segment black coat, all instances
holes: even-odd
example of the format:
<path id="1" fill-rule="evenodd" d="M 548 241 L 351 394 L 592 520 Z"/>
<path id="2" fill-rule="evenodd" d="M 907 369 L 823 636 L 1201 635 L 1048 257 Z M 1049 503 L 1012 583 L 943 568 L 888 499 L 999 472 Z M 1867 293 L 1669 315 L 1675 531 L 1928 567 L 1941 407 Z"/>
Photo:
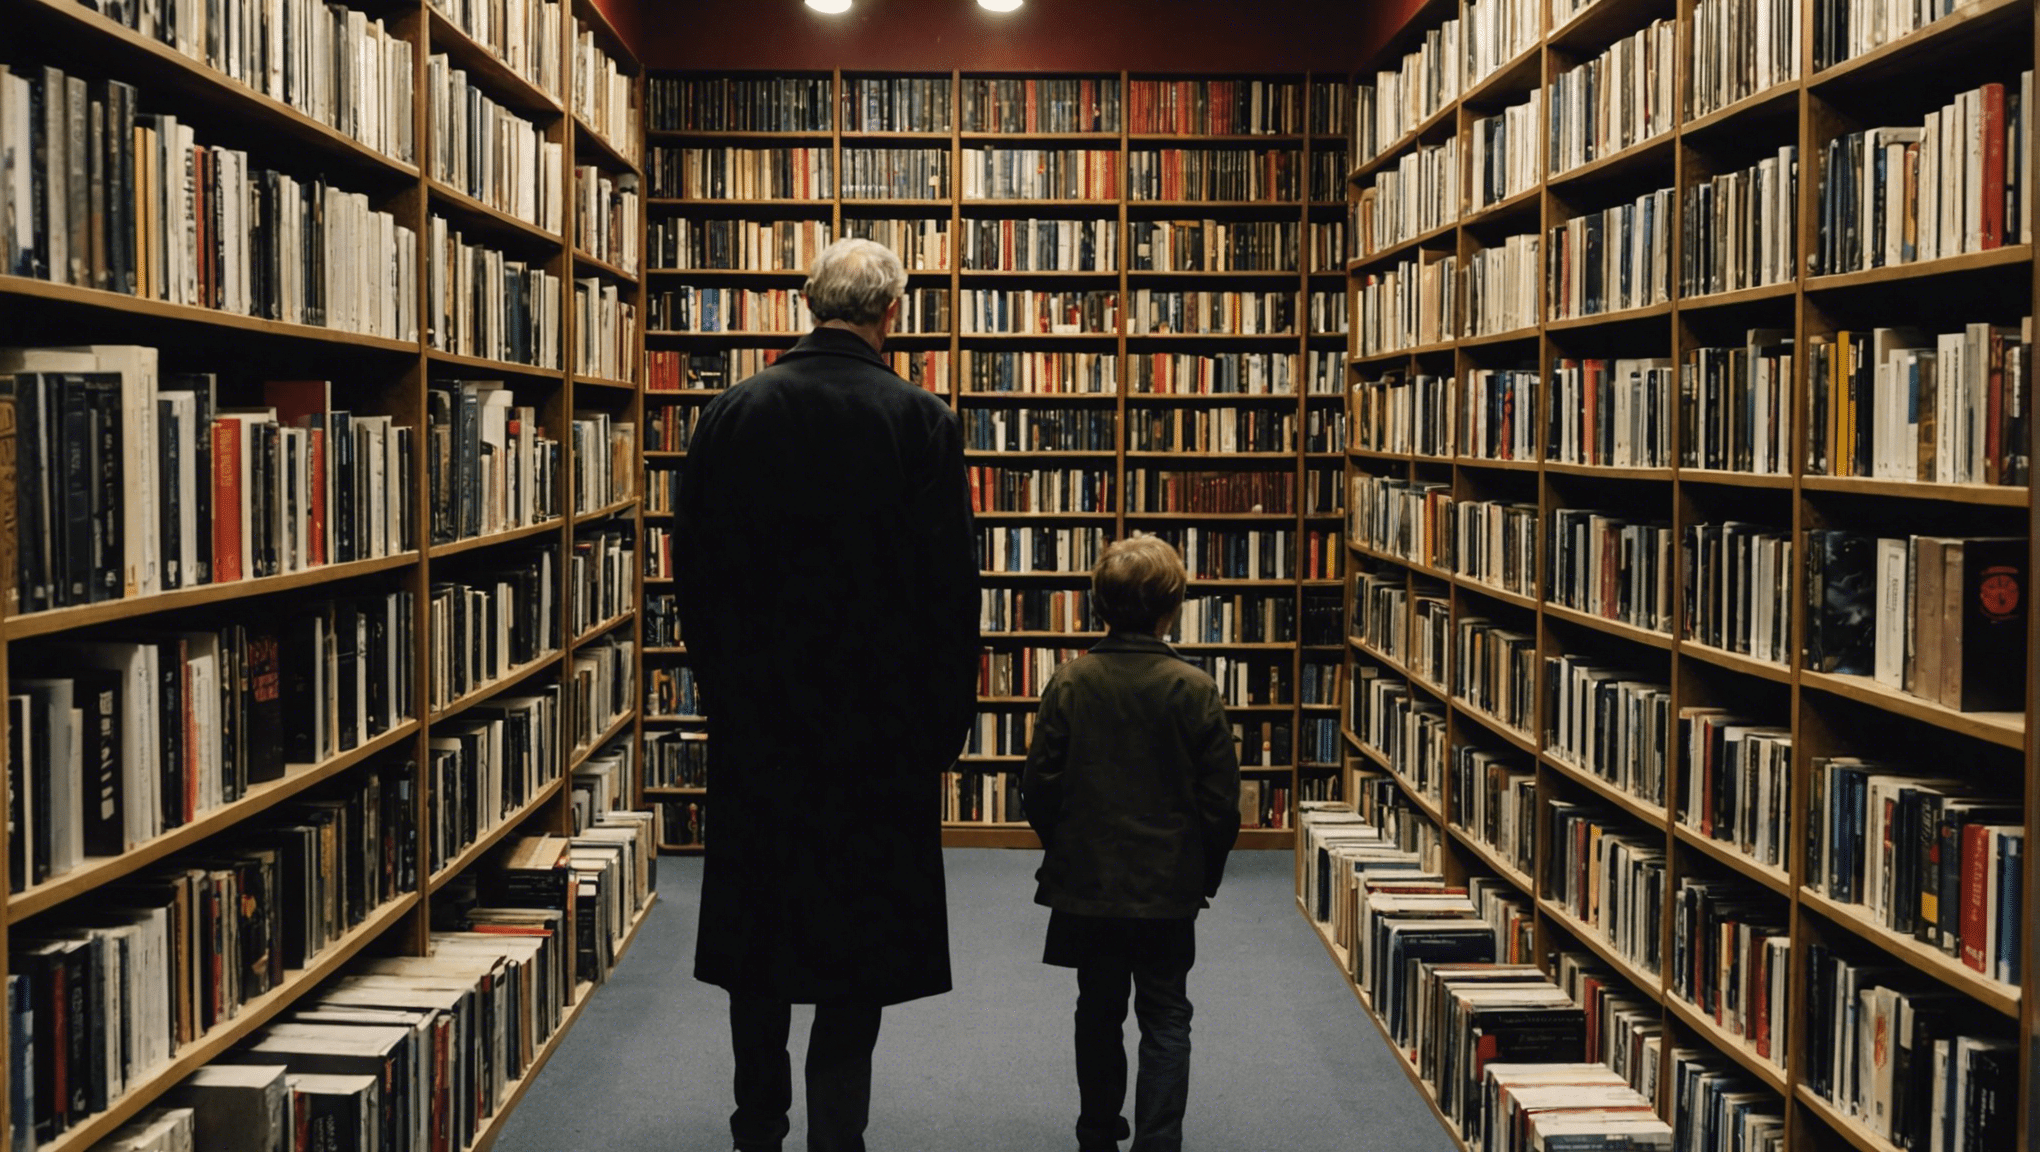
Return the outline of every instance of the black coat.
<path id="1" fill-rule="evenodd" d="M 1237 751 L 1219 692 L 1212 679 L 1155 636 L 1115 632 L 1057 671 L 1044 689 L 1023 778 L 1024 812 L 1045 845 L 1036 900 L 1058 911 L 1096 917 L 1175 918 L 1194 916 L 1216 892 L 1239 829 L 1239 776 Z"/>
<path id="2" fill-rule="evenodd" d="M 683 636 L 703 694 L 709 737 L 706 856 L 696 960 L 697 979 L 799 1004 L 851 997 L 895 1003 L 946 991 L 951 987 L 937 777 L 952 764 L 974 715 L 979 606 L 977 557 L 958 417 L 937 398 L 904 382 L 854 333 L 826 328 L 813 331 L 771 367 L 716 398 L 701 415 L 682 473 L 678 541 Z"/>

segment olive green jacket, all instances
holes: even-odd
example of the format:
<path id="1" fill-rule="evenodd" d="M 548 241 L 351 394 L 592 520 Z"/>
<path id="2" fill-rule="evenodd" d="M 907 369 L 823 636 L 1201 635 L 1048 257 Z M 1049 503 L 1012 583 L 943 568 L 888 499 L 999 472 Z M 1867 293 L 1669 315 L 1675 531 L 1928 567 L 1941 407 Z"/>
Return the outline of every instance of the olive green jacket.
<path id="1" fill-rule="evenodd" d="M 1060 911 L 1089 916 L 1159 918 L 1193 917 L 1216 892 L 1239 829 L 1239 774 L 1236 748 L 1218 688 L 1210 677 L 1154 636 L 1116 631 L 1055 673 L 1043 692 L 1023 779 L 1024 812 L 1045 846 L 1036 901 Z"/>

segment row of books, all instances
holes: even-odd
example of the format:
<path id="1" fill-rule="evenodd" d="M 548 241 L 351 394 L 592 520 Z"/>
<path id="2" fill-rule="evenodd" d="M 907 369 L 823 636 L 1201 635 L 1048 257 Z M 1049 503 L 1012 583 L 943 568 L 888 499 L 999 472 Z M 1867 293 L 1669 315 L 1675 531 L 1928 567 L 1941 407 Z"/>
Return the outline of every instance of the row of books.
<path id="1" fill-rule="evenodd" d="M 2030 472 L 2029 431 L 2032 380 L 2030 318 L 2015 326 L 1973 322 L 1956 331 L 1932 333 L 1908 327 L 1844 330 L 1809 340 L 1809 427 L 1807 469 L 1814 474 L 1942 483 L 2025 485 Z"/>
<path id="2" fill-rule="evenodd" d="M 1024 757 L 1029 749 L 1038 712 L 1026 708 L 1007 711 L 980 711 L 973 722 L 959 763 L 972 758 L 993 757 Z"/>
<path id="3" fill-rule="evenodd" d="M 1423 39 L 1401 58 L 1396 67 L 1376 70 L 1372 83 L 1355 85 L 1354 141 L 1355 159 L 1364 163 L 1383 153 L 1458 97 L 1464 86 L 1464 43 L 1461 20 L 1455 17 L 1424 31 Z"/>
<path id="4" fill-rule="evenodd" d="M 688 729 L 663 731 L 646 735 L 645 785 L 649 788 L 707 788 L 709 743 L 706 732 Z"/>
<path id="5" fill-rule="evenodd" d="M 1455 136 L 1436 146 L 1420 147 L 1402 156 L 1393 167 L 1381 169 L 1358 195 L 1355 214 L 1357 251 L 1363 257 L 1408 241 L 1457 220 L 1460 216 L 1462 171 L 1459 138 Z"/>
<path id="6" fill-rule="evenodd" d="M 1548 755 L 1657 807 L 1666 804 L 1672 720 L 1669 685 L 1571 654 L 1545 658 L 1545 684 L 1549 707 L 1545 743 Z"/>
<path id="7" fill-rule="evenodd" d="M 1290 593 L 1243 592 L 1230 594 L 1186 595 L 1169 640 L 1189 644 L 1250 644 L 1295 642 L 1299 635 L 1296 597 Z"/>
<path id="8" fill-rule="evenodd" d="M 1443 707 L 1429 697 L 1413 692 L 1407 682 L 1378 674 L 1371 668 L 1355 674 L 1363 678 L 1356 691 L 1360 712 L 1352 718 L 1354 734 L 1368 750 L 1374 752 L 1414 795 L 1441 804 L 1447 740 L 1447 719 Z"/>
<path id="9" fill-rule="evenodd" d="M 600 276 L 576 278 L 572 283 L 574 318 L 573 371 L 577 376 L 630 384 L 642 342 L 637 307 L 628 301 L 629 290 Z"/>
<path id="10" fill-rule="evenodd" d="M 1021 824 L 1026 819 L 1021 796 L 1021 772 L 997 770 L 957 770 L 941 773 L 941 818 L 944 824 Z M 1020 751 L 1013 755 L 1025 754 L 1023 744 Z"/>
<path id="11" fill-rule="evenodd" d="M 957 309 L 961 333 L 1010 334 L 1110 334 L 1119 331 L 1119 293 L 1114 290 L 1053 289 L 963 289 L 958 292 Z"/>
<path id="12" fill-rule="evenodd" d="M 429 222 L 426 327 L 429 346 L 442 352 L 553 369 L 561 367 L 561 297 L 559 276 L 482 243 L 472 244 L 443 217 L 435 214 Z"/>
<path id="13" fill-rule="evenodd" d="M 651 197 L 698 200 L 825 199 L 835 194 L 835 149 L 827 147 L 762 148 L 653 146 L 650 151 L 646 171 Z"/>
<path id="14" fill-rule="evenodd" d="M 682 800 L 663 800 L 655 805 L 665 828 L 666 847 L 698 851 L 705 846 L 706 822 L 706 803 L 698 796 Z"/>
<path id="15" fill-rule="evenodd" d="M 1715 880 L 1686 874 L 1680 878 L 1672 901 L 1672 947 L 1667 966 L 1666 990 L 1780 1071 L 1787 1067 L 1790 1031 L 1787 1025 L 1791 991 L 1791 943 L 1784 904 L 1757 886 L 1739 878 Z"/>
<path id="16" fill-rule="evenodd" d="M 1084 352 L 1008 352 L 967 349 L 961 352 L 960 377 L 974 393 L 1035 393 L 1109 395 L 1119 392 L 1119 357 L 1112 353 Z"/>
<path id="17" fill-rule="evenodd" d="M 1290 783 L 1284 776 L 1271 779 L 1249 777 L 1241 781 L 1239 807 L 1242 829 L 1281 830 L 1293 827 L 1291 822 Z"/>
<path id="18" fill-rule="evenodd" d="M 1685 298 L 1743 290 L 1788 281 L 1797 274 L 1798 155 L 1796 145 L 1788 145 L 1748 168 L 1713 176 L 1692 186 L 1681 200 L 1684 240 L 1681 252 L 1680 294 Z"/>
<path id="19" fill-rule="evenodd" d="M 1463 330 L 1474 336 L 1494 335 L 1518 331 L 1537 323 L 1540 239 L 1534 234 L 1515 234 L 1499 244 L 1475 250 L 1467 258 L 1464 275 L 1465 315 L 1462 321 L 1453 315 L 1453 302 L 1459 294 L 1454 260 L 1436 261 L 1427 253 L 1422 258 L 1424 274 L 1436 274 L 1436 285 L 1424 287 L 1427 304 L 1432 291 L 1445 293 L 1442 309 L 1436 312 L 1439 327 L 1417 330 L 1420 343 L 1432 343 Z"/>
<path id="20" fill-rule="evenodd" d="M 1116 451 L 1118 446 L 1118 414 L 1114 409 L 1094 406 L 1070 409 L 969 407 L 961 410 L 966 451 Z"/>
<path id="21" fill-rule="evenodd" d="M 948 78 L 930 77 L 844 77 L 842 106 L 844 131 L 853 132 L 949 132 L 954 121 L 953 88 Z"/>
<path id="22" fill-rule="evenodd" d="M 643 136 L 635 94 L 636 80 L 601 46 L 592 27 L 577 18 L 575 25 L 570 107 L 583 131 L 590 131 L 627 162 L 635 165 L 640 154 Z"/>
<path id="23" fill-rule="evenodd" d="M 428 706 L 436 713 L 525 666 L 556 653 L 561 647 L 558 594 L 560 576 L 556 548 L 546 544 L 517 557 L 498 560 L 491 568 L 461 577 L 434 581 L 428 596 L 428 623 L 432 644 L 428 669 Z"/>
<path id="24" fill-rule="evenodd" d="M 427 430 L 429 499 L 433 544 L 491 535 L 553 520 L 562 514 L 560 443 L 547 435 L 534 406 L 517 404 L 518 398 L 505 382 L 444 380 L 428 385 Z"/>
<path id="25" fill-rule="evenodd" d="M 661 648 L 681 646 L 684 642 L 677 597 L 670 593 L 658 593 L 644 596 L 641 617 L 643 641 L 647 648 Z"/>
<path id="26" fill-rule="evenodd" d="M 960 196 L 965 199 L 1018 200 L 1113 200 L 1119 196 L 1121 159 L 1117 150 L 1093 150 L 1026 148 L 967 148 L 962 151 L 959 168 Z M 947 194 L 946 182 L 923 181 L 913 197 L 940 198 Z M 846 178 L 846 195 L 866 196 L 883 193 L 854 192 L 855 178 Z M 946 174 L 947 151 L 932 152 L 946 164 L 939 170 Z M 853 152 L 845 150 L 846 163 Z"/>
<path id="27" fill-rule="evenodd" d="M 1022 703 L 1037 703 L 1040 692 L 1059 667 L 1085 653 L 1083 648 L 1047 648 L 1028 645 L 1014 648 L 991 648 L 980 654 L 977 693 L 980 698 L 992 697 Z"/>
<path id="28" fill-rule="evenodd" d="M 1469 156 L 1471 179 L 1468 212 L 1476 212 L 1528 191 L 1541 177 L 1542 149 L 1535 146 L 1544 128 L 1542 90 L 1535 90 L 1525 102 L 1472 122 L 1469 135 Z M 1456 213 L 1439 220 L 1456 218 Z"/>
<path id="29" fill-rule="evenodd" d="M 1840 529 L 1810 529 L 1807 536 L 1805 668 L 1821 672 L 1869 677 L 1879 684 L 1961 711 L 2018 711 L 2024 699 L 2025 627 L 2029 578 L 2024 537 L 1878 537 Z"/>
<path id="30" fill-rule="evenodd" d="M 951 155 L 948 149 L 901 148 L 846 148 L 842 150 L 839 195 L 845 199 L 941 200 L 950 197 Z M 962 170 L 967 173 L 971 170 L 967 160 Z"/>
<path id="31" fill-rule="evenodd" d="M 419 875 L 413 766 L 401 761 L 385 760 L 274 808 L 234 841 L 181 855 L 105 889 L 91 915 L 61 914 L 9 939 L 10 1149 L 44 1145 L 100 1113 L 127 1091 L 160 1073 L 182 1049 L 233 1021 L 245 1004 L 267 994 L 320 957 L 377 909 L 417 887 Z"/>
<path id="32" fill-rule="evenodd" d="M 470 873 L 435 910 L 435 928 L 426 939 L 429 955 L 358 959 L 213 1064 L 198 1069 L 114 1139 L 119 1149 L 167 1129 L 187 1147 L 251 1150 L 299 1146 L 354 1149 L 464 1147 L 506 1106 L 565 1020 L 568 1008 L 606 977 L 634 921 L 652 897 L 658 813 L 610 811 L 573 837 L 529 837 L 513 842 L 475 877 Z"/>
<path id="33" fill-rule="evenodd" d="M 578 530 L 565 577 L 571 590 L 569 624 L 576 639 L 584 639 L 615 624 L 635 607 L 635 575 L 638 563 L 627 520 L 610 525 Z"/>
<path id="34" fill-rule="evenodd" d="M 1812 1092 L 1883 1139 L 1903 1148 L 1967 1152 L 2014 1146 L 2019 1094 L 2018 1044 L 2009 1027 L 1979 1021 L 1969 1001 L 1941 990 L 1907 970 L 1852 960 L 1844 950 L 1817 943 L 1810 948 L 1805 997 L 1807 1026 L 1801 1075 Z"/>
<path id="35" fill-rule="evenodd" d="M 254 785 L 281 778 L 290 765 L 310 765 L 363 745 L 418 715 L 411 660 L 411 595 L 397 592 L 305 604 L 287 626 L 237 624 L 130 640 L 116 637 L 41 648 L 49 669 L 70 669 L 69 674 L 16 677 L 9 694 L 10 879 L 13 892 L 62 876 L 92 859 L 114 857 L 245 796 Z"/>
<path id="36" fill-rule="evenodd" d="M 199 143 L 192 127 L 173 116 L 140 113 L 138 89 L 115 80 L 91 81 L 46 66 L 0 69 L 0 156 L 10 155 L 13 175 L 0 195 L 0 267 L 12 274 L 237 314 L 397 339 L 415 339 L 417 333 L 415 234 L 390 213 L 373 210 L 367 196 L 255 165 L 246 151 Z"/>
<path id="37" fill-rule="evenodd" d="M 655 132 L 704 131 L 827 132 L 833 130 L 833 82 L 829 76 L 711 77 L 664 74 L 648 76 L 646 90 L 648 128 Z"/>
<path id="38" fill-rule="evenodd" d="M 1665 468 L 1670 460 L 1672 414 L 1671 399 L 1672 366 L 1667 359 L 1591 359 L 1555 359 L 1551 368 L 1551 420 L 1547 435 L 1547 458 L 1565 463 L 1622 467 Z M 1697 418 L 1685 426 L 1685 446 L 1694 461 L 1714 459 L 1714 440 L 1707 436 L 1711 426 L 1696 427 Z M 1696 403 L 1696 411 L 1719 413 L 1732 422 L 1745 411 L 1734 398 L 1708 393 L 1711 403 Z M 1709 348 L 1690 352 L 1686 367 L 1710 362 Z M 1759 404 L 1759 411 L 1773 411 Z"/>
<path id="39" fill-rule="evenodd" d="M 1915 126 L 1880 127 L 1835 135 L 1822 146 L 1813 272 L 1829 275 L 1990 250 L 2031 239 L 2033 161 L 2025 146 L 2025 117 L 2032 100 L 2032 74 L 2027 70 L 2013 83 L 1990 82 L 1963 92 Z"/>
<path id="40" fill-rule="evenodd" d="M 1296 332 L 1296 292 L 1190 291 L 1140 288 L 1129 292 L 1128 332 L 1133 334 L 1198 333 L 1241 335 L 1276 335 Z"/>
<path id="41" fill-rule="evenodd" d="M 1424 251 L 1418 259 L 1404 259 L 1385 269 L 1361 274 L 1353 280 L 1355 296 L 1351 321 L 1359 355 L 1370 356 L 1433 344 L 1459 336 L 1457 301 L 1461 298 L 1459 257 Z"/>
<path id="42" fill-rule="evenodd" d="M 1207 219 L 1167 221 L 1138 220 L 1129 222 L 1130 269 L 1138 272 L 1295 271 L 1300 233 L 1296 222 L 1272 221 L 1224 221 Z"/>
<path id="43" fill-rule="evenodd" d="M 1455 409 L 1452 404 L 1452 382 L 1449 377 L 1389 371 L 1374 379 L 1360 378 L 1351 385 L 1349 407 L 1352 418 L 1350 449 L 1402 454 L 1414 452 L 1442 457 L 1452 455 L 1452 422 Z"/>
<path id="44" fill-rule="evenodd" d="M 414 46 L 383 19 L 341 5 L 310 0 L 236 0 L 214 7 L 164 9 L 154 5 L 103 0 L 89 6 L 102 16 L 209 68 L 401 163 L 414 164 L 413 89 Z M 263 34 L 245 35 L 248 29 L 266 30 Z"/>
<path id="45" fill-rule="evenodd" d="M 408 492 L 413 468 L 412 431 L 386 416 L 359 415 L 334 407 L 328 381 L 268 381 L 253 396 L 259 406 L 229 407 L 214 374 L 160 374 L 156 348 L 97 344 L 83 347 L 0 349 L 0 390 L 14 415 L 17 468 L 5 493 L 17 518 L 6 598 L 11 611 L 32 612 L 306 570 L 316 566 L 395 555 L 416 546 Z"/>
<path id="46" fill-rule="evenodd" d="M 597 742 L 636 708 L 636 673 L 638 656 L 635 643 L 626 632 L 603 637 L 578 649 L 572 657 L 566 682 L 566 701 L 568 705 L 567 745 L 575 758 L 592 753 Z M 629 733 L 621 732 L 627 748 Z"/>
<path id="47" fill-rule="evenodd" d="M 1296 152 L 1281 150 L 1161 148 L 1131 151 L 1126 160 L 1126 197 L 1133 201 L 1234 201 L 1297 202 L 1302 190 L 1299 174 L 1301 160 Z"/>
<path id="48" fill-rule="evenodd" d="M 1792 633 L 1791 600 L 1778 591 L 1789 586 L 1794 566 L 1794 546 L 1789 529 L 1773 529 L 1745 522 L 1731 522 L 1687 524 L 1682 529 L 1683 638 L 1780 666 L 1788 664 Z"/>
<path id="49" fill-rule="evenodd" d="M 2017 796 L 1994 788 L 1979 791 L 1973 780 L 1917 775 L 1871 758 L 1821 757 L 1814 759 L 1806 857 L 1807 886 L 1840 903 L 1856 906 L 1882 929 L 1933 948 L 1990 979 L 2016 987 L 2021 983 L 2023 944 L 2023 820 Z"/>
<path id="50" fill-rule="evenodd" d="M 1777 85 L 1797 79 L 1803 42 L 1801 8 L 1783 0 L 1702 0 L 1694 8 L 1687 79 L 1687 117 L 1698 119 Z"/>
<path id="51" fill-rule="evenodd" d="M 1114 271 L 1120 267 L 1118 223 L 1108 219 L 990 219 L 973 217 L 962 219 L 959 239 L 960 267 L 966 270 L 1007 271 Z M 946 246 L 937 251 L 938 259 L 928 266 L 946 268 L 952 265 Z M 1139 258 L 1141 225 L 1135 224 L 1132 243 Z M 945 224 L 941 233 L 946 241 Z"/>
<path id="52" fill-rule="evenodd" d="M 1793 738 L 1787 726 L 1755 722 L 1723 708 L 1690 706 L 1680 709 L 1680 738 L 1684 753 L 1678 817 L 1681 825 L 1719 843 L 1729 845 L 1755 864 L 1783 873 L 1787 866 Z"/>
<path id="53" fill-rule="evenodd" d="M 1333 272 L 1342 270 L 1350 256 L 1347 222 L 1343 220 L 1310 221 L 1306 258 L 1309 262 L 1308 267 L 1314 272 Z"/>
<path id="54" fill-rule="evenodd" d="M 756 289 L 688 286 L 647 293 L 647 313 L 651 332 L 710 332 L 804 333 L 815 324 L 803 292 L 788 288 Z M 903 322 L 914 314 L 902 308 Z"/>
<path id="55" fill-rule="evenodd" d="M 651 269 L 660 270 L 805 271 L 832 239 L 828 220 L 800 219 L 707 220 L 684 216 L 662 216 L 651 219 L 645 228 Z M 895 234 L 879 240 L 899 254 L 910 269 L 927 266 L 907 259 L 908 250 L 901 242 L 906 237 Z M 946 243 L 948 221 L 931 221 L 937 228 Z M 886 221 L 904 233 L 908 221 Z"/>
<path id="56" fill-rule="evenodd" d="M 1064 573 L 1085 577 L 1096 564 L 1108 542 L 1106 529 L 1096 527 L 981 526 L 977 528 L 977 550 L 980 568 L 984 572 L 1013 573 Z M 1185 552 L 1186 565 L 1191 556 Z"/>
<path id="57" fill-rule="evenodd" d="M 1547 96 L 1550 128 L 1547 151 L 1547 172 L 1557 175 L 1670 132 L 1678 114 L 1675 95 L 1677 20 L 1662 18 L 1613 43 L 1597 57 L 1554 76 Z"/>
<path id="58" fill-rule="evenodd" d="M 432 803 L 424 836 L 428 873 L 436 878 L 465 850 L 493 830 L 523 816 L 525 807 L 563 773 L 559 736 L 563 693 L 556 679 L 513 695 L 499 696 L 464 712 L 450 723 L 435 724 L 424 779 Z"/>
<path id="59" fill-rule="evenodd" d="M 1743 346 L 1691 349 L 1679 367 L 1682 467 L 1762 474 L 1783 474 L 1789 470 L 1794 341 L 1789 329 L 1748 329 Z M 1651 381 L 1660 382 L 1654 368 Z"/>
<path id="60" fill-rule="evenodd" d="M 1814 68 L 1829 68 L 1906 36 L 1950 15 L 1961 6 L 1948 0 L 1914 0 L 1901 4 L 1868 4 L 1858 0 L 1819 0 L 1814 11 Z"/>
<path id="61" fill-rule="evenodd" d="M 1667 869 L 1662 832 L 1637 830 L 1630 822 L 1594 805 L 1551 799 L 1545 800 L 1548 842 L 1544 895 L 1583 931 L 1600 938 L 1613 952 L 1654 977 L 1664 969 L 1660 930 L 1668 914 L 1666 885 Z"/>
<path id="62" fill-rule="evenodd" d="M 1293 353 L 1243 352 L 1210 354 L 1156 353 L 1129 357 L 1132 392 L 1162 395 L 1294 395 L 1300 391 L 1312 395 L 1336 395 L 1343 387 L 1345 358 L 1342 352 L 1312 349 L 1300 358 Z"/>
<path id="63" fill-rule="evenodd" d="M 1535 772 L 1523 764 L 1517 754 L 1498 754 L 1468 742 L 1453 746 L 1450 770 L 1453 825 L 1467 832 L 1494 855 L 1524 876 L 1534 875 L 1538 789 Z"/>
<path id="64" fill-rule="evenodd" d="M 1056 589 L 988 587 L 981 590 L 980 630 L 989 633 L 1038 632 L 1101 633 L 1105 630 L 1095 612 L 1090 591 L 1086 589 Z"/>
<path id="65" fill-rule="evenodd" d="M 1301 134 L 1305 129 L 1304 85 L 1297 81 L 1213 80 L 1131 80 L 1128 85 L 1128 131 L 1139 134 L 1209 135 Z"/>
<path id="66" fill-rule="evenodd" d="M 1314 204 L 1338 203 L 1344 200 L 1347 178 L 1351 170 L 1350 154 L 1342 142 L 1338 147 L 1314 147 L 1308 155 L 1309 173 L 1308 196 Z"/>
<path id="67" fill-rule="evenodd" d="M 514 73 L 557 101 L 562 92 L 563 4 L 558 0 L 432 0 L 432 7 L 471 40 L 485 48 Z"/>
<path id="68" fill-rule="evenodd" d="M 1546 591 L 1549 602 L 1604 619 L 1618 621 L 1649 632 L 1669 634 L 1675 609 L 1672 588 L 1674 573 L 1673 533 L 1669 526 L 1594 509 L 1562 508 L 1552 511 Z"/>
<path id="69" fill-rule="evenodd" d="M 1550 231 L 1545 292 L 1549 320 L 1559 320 L 1646 307 L 1669 301 L 1671 290 L 1669 254 L 1672 244 L 1672 189 L 1666 188 L 1642 195 L 1632 201 L 1576 217 Z M 1533 297 L 1529 315 L 1536 315 Z"/>
<path id="70" fill-rule="evenodd" d="M 1127 446 L 1128 451 L 1183 451 L 1205 453 L 1259 452 L 1295 452 L 1298 446 L 1298 421 L 1295 413 L 1271 410 L 1263 406 L 1244 408 L 1218 408 L 1171 406 L 1165 409 L 1144 409 L 1129 411 Z M 1337 452 L 1343 444 L 1345 423 L 1343 409 L 1309 408 L 1303 427 L 1305 452 Z"/>
<path id="71" fill-rule="evenodd" d="M 1224 514 L 1293 514 L 1296 507 L 1296 478 L 1292 472 L 1268 470 L 1238 471 L 1183 471 L 1161 468 L 1127 468 L 1125 475 L 1126 507 L 1129 512 L 1190 512 Z"/>
<path id="72" fill-rule="evenodd" d="M 427 59 L 427 116 L 431 128 L 432 154 L 430 172 L 433 179 L 479 202 L 553 235 L 563 228 L 562 143 L 548 139 L 540 127 L 489 96 L 483 86 L 472 82 L 466 70 L 454 67 L 446 54 L 433 54 Z"/>
<path id="73" fill-rule="evenodd" d="M 968 132 L 1060 133 L 1119 133 L 1126 119 L 1120 80 L 1111 76 L 1094 77 L 993 78 L 963 77 L 960 82 L 961 129 Z"/>
<path id="74" fill-rule="evenodd" d="M 702 716 L 704 712 L 698 683 L 692 667 L 684 664 L 649 665 L 646 669 L 646 684 L 642 707 L 646 717 L 668 717 L 689 718 Z M 677 634 L 653 637 L 650 622 L 652 614 L 646 611 L 646 645 L 661 646 L 678 642 Z"/>
<path id="75" fill-rule="evenodd" d="M 594 165 L 578 165 L 574 168 L 575 228 L 573 242 L 577 251 L 609 264 L 634 277 L 639 272 L 639 231 L 643 220 L 638 178 L 635 174 L 625 173 L 613 177 Z"/>
<path id="76" fill-rule="evenodd" d="M 1229 706 L 1259 707 L 1288 705 L 1296 702 L 1295 685 L 1287 656 L 1269 658 L 1214 656 L 1205 659 L 1202 665 L 1218 686 L 1223 700 Z"/>

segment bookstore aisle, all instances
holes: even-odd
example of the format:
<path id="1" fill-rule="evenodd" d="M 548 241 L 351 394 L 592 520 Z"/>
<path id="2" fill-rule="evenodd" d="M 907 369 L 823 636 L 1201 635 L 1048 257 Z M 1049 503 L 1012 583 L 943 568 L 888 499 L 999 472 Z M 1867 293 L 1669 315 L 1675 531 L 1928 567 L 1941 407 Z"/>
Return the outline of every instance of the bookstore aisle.
<path id="1" fill-rule="evenodd" d="M 1199 960 L 1192 974 L 1194 1068 L 1185 1144 L 1204 1152 L 1394 1148 L 1399 1152 L 1444 1152 L 1452 1146 L 1295 910 L 1290 856 L 1283 853 L 1238 852 L 1219 897 L 1199 921 Z M 1070 1146 L 1076 1092 L 1069 1048 L 1074 976 L 1038 963 L 1047 910 L 1031 903 L 1036 852 L 949 850 L 947 856 L 954 992 L 888 1010 L 876 1055 L 869 1146 L 879 1152 L 940 1149 L 1033 1152 Z M 497 1152 L 603 1149 L 607 1152 L 721 1152 L 726 1149 L 730 1065 L 724 992 L 691 979 L 700 861 L 678 857 L 660 862 L 660 903 L 648 916 L 630 957 L 562 1045 L 496 1144 Z M 793 1058 L 801 1066 L 807 1017 L 797 1012 Z M 805 1147 L 798 1089 L 790 1148 Z M 1138 1032 L 1128 1020 L 1129 1054 Z"/>

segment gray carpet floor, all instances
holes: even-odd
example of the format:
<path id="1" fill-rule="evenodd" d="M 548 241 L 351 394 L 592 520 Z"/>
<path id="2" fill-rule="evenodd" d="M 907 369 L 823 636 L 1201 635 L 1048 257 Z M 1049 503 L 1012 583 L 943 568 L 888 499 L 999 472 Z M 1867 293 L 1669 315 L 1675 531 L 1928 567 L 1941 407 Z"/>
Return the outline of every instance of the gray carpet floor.
<path id="1" fill-rule="evenodd" d="M 1199 1152 L 1448 1152 L 1453 1146 L 1401 1071 L 1296 907 L 1289 852 L 1235 853 L 1221 896 L 1199 920 L 1199 959 L 1189 981 L 1196 1010 L 1186 1148 Z M 1075 974 L 1038 963 L 1047 910 L 1031 903 L 1035 852 L 951 849 L 947 854 L 954 992 L 887 1010 L 876 1054 L 869 1146 L 874 1152 L 1045 1152 L 1073 1148 L 1076 1093 L 1070 1043 Z M 700 866 L 697 859 L 667 858 L 660 863 L 660 900 L 612 981 L 598 993 L 506 1126 L 497 1148 L 506 1152 L 727 1152 L 730 1077 L 725 994 L 691 979 Z M 810 1010 L 796 1009 L 794 1023 L 795 1110 L 788 1152 L 805 1148 L 798 1074 Z M 1129 1052 L 1138 1033 L 1128 1018 Z"/>

